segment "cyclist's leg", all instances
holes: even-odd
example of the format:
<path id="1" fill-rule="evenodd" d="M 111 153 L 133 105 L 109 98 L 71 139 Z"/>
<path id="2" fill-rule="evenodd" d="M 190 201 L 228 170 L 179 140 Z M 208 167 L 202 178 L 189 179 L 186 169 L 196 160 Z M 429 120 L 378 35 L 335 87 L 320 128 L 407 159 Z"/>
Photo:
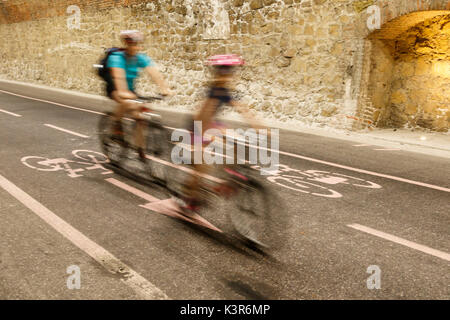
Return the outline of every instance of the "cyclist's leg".
<path id="1" fill-rule="evenodd" d="M 206 164 L 196 164 L 193 166 L 195 172 L 188 178 L 182 188 L 181 194 L 175 197 L 176 201 L 183 212 L 191 213 L 199 208 L 202 204 L 203 200 L 200 194 L 201 175 L 207 171 L 208 167 Z"/>
<path id="2" fill-rule="evenodd" d="M 210 166 L 202 162 L 200 163 L 194 163 L 193 166 L 194 172 L 185 182 L 183 188 L 183 196 L 186 203 L 187 208 L 195 208 L 201 203 L 200 188 L 202 177 L 205 174 L 209 172 Z M 212 122 L 212 117 L 205 116 L 206 112 L 201 113 L 192 119 L 194 120 L 201 121 L 204 126 L 202 131 L 199 130 L 200 128 L 195 129 L 196 123 L 193 123 L 193 129 L 192 136 L 193 138 L 191 142 L 194 148 L 201 147 L 202 161 L 203 159 L 203 154 L 204 150 L 208 143 L 205 143 L 203 136 L 206 127 L 208 129 Z M 195 153 L 198 150 L 194 150 Z"/>
<path id="3" fill-rule="evenodd" d="M 115 90 L 109 93 L 109 97 L 116 102 L 118 103 L 114 112 L 114 118 L 115 122 L 113 130 L 113 135 L 123 137 L 123 129 L 121 124 L 121 120 L 125 113 L 127 108 L 126 101 L 125 101 L 119 97 L 118 91 Z"/>
<path id="4" fill-rule="evenodd" d="M 114 113 L 116 117 L 116 120 L 120 120 L 133 106 L 133 103 L 129 102 L 125 99 L 121 98 L 117 90 L 111 92 L 110 97 L 118 104 Z"/>
<path id="5" fill-rule="evenodd" d="M 134 119 L 139 120 L 139 113 L 137 110 L 137 104 L 133 103 L 126 99 L 123 99 L 119 94 L 117 90 L 111 92 L 110 96 L 113 100 L 117 102 L 117 106 L 115 112 L 114 112 L 116 124 L 114 130 L 115 134 L 119 135 L 123 137 L 123 133 L 121 121 L 124 116 L 128 113 L 131 113 Z"/>
<path id="6" fill-rule="evenodd" d="M 210 128 L 213 119 L 216 112 L 217 103 L 214 101 L 209 101 L 207 100 L 202 106 L 200 111 L 192 119 L 194 123 L 191 127 L 193 131 L 191 134 L 193 138 L 191 142 L 193 147 L 201 146 L 202 161 L 203 160 L 204 142 L 204 132 Z M 185 203 L 183 207 L 188 209 L 194 207 L 201 202 L 199 191 L 201 180 L 201 174 L 208 172 L 209 167 L 201 161 L 201 164 L 193 164 L 194 173 L 185 182 L 183 186 L 182 196 Z M 201 123 L 201 131 L 198 124 Z M 198 152 L 198 150 L 194 150 L 194 152 Z"/>

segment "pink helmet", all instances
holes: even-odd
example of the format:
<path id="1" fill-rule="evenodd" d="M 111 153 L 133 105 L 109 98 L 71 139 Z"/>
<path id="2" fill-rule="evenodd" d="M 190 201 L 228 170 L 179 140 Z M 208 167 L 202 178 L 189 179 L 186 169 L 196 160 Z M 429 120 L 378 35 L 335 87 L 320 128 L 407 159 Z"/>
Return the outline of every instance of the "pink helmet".
<path id="1" fill-rule="evenodd" d="M 223 55 L 215 55 L 207 59 L 207 64 L 213 66 L 235 66 L 244 65 L 245 61 L 238 55 L 234 54 L 227 54 Z"/>

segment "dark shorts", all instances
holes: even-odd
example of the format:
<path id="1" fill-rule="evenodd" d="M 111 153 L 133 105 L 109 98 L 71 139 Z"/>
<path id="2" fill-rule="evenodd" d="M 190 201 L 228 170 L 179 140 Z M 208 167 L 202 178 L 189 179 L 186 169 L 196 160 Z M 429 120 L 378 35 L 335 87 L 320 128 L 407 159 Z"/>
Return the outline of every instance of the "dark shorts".
<path id="1" fill-rule="evenodd" d="M 219 109 L 222 105 L 227 104 L 229 104 L 232 100 L 231 94 L 230 93 L 228 89 L 219 87 L 210 87 L 208 93 L 208 98 L 213 99 L 217 99 L 219 102 L 217 108 Z"/>
<path id="2" fill-rule="evenodd" d="M 106 82 L 106 94 L 109 98 L 113 99 L 111 93 L 112 95 L 112 92 L 116 90 L 115 85 L 116 84 L 114 84 L 112 79 L 108 79 Z"/>

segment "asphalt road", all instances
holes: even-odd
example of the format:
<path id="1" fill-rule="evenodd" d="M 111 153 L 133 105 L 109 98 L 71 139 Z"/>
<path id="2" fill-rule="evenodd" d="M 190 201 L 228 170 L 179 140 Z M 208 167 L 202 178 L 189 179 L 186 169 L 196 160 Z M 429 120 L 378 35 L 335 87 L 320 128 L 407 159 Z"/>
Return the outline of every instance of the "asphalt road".
<path id="1" fill-rule="evenodd" d="M 194 226 L 143 207 L 152 199 L 167 200 L 168 194 L 158 186 L 143 185 L 94 163 L 86 164 L 71 162 L 62 170 L 50 171 L 36 162 L 55 159 L 87 162 L 76 157 L 101 151 L 97 136 L 97 125 L 100 115 L 78 101 L 65 101 L 66 107 L 16 96 L 0 92 L 0 280 L 0 299 L 130 299 L 153 298 L 188 299 L 450 299 L 450 159 L 373 146 L 363 146 L 352 142 L 286 131 L 280 133 L 280 164 L 292 170 L 282 174 L 303 177 L 296 187 L 291 178 L 270 182 L 267 175 L 260 178 L 280 202 L 275 213 L 287 218 L 288 226 L 283 230 L 284 244 L 268 257 L 248 249 L 216 232 Z M 224 217 L 227 210 L 225 202 L 204 216 L 218 226 L 227 228 Z M 69 266 L 78 266 L 80 273 L 80 289 L 68 289 Z M 162 113 L 164 122 L 168 127 L 181 127 L 185 117 L 172 113 Z M 368 289 L 369 268 L 380 270 L 379 289 Z M 314 178 L 310 170 L 329 171 L 328 178 Z M 75 106 L 82 109 L 71 109 L 66 106 Z"/>

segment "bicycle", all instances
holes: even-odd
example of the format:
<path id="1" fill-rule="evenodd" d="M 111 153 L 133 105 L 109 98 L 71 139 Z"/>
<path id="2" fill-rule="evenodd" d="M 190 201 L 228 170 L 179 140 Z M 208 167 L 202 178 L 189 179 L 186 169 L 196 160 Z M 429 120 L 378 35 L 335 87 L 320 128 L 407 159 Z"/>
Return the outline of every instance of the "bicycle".
<path id="1" fill-rule="evenodd" d="M 265 185 L 256 178 L 260 171 L 252 168 L 247 164 L 238 164 L 225 164 L 218 170 L 217 164 L 215 167 L 215 176 L 204 174 L 200 176 L 201 181 L 199 189 L 199 195 L 201 204 L 197 211 L 205 210 L 200 214 L 203 218 L 207 212 L 213 207 L 217 213 L 219 200 L 225 200 L 226 205 L 225 207 L 226 215 L 230 222 L 234 233 L 249 246 L 264 251 L 269 249 L 280 248 L 283 242 L 282 237 L 286 230 L 286 222 L 282 212 L 282 207 L 272 190 L 268 189 Z M 169 193 L 177 199 L 182 198 L 183 191 L 179 190 L 169 189 Z M 236 155 L 238 141 L 234 141 L 233 147 Z M 274 217 L 275 207 L 280 209 L 276 218 Z M 182 188 L 184 184 L 178 183 L 177 185 Z M 215 143 L 214 139 L 207 142 Z M 248 154 L 248 145 L 245 153 Z M 236 207 L 230 207 L 230 203 Z M 219 219 L 215 213 L 215 219 Z M 192 174 L 199 174 L 195 172 Z"/>
<path id="2" fill-rule="evenodd" d="M 102 150 L 109 160 L 111 165 L 143 178 L 152 180 L 156 183 L 165 186 L 167 181 L 167 173 L 165 166 L 155 161 L 150 160 L 148 156 L 144 162 L 139 160 L 137 148 L 133 142 L 136 129 L 137 121 L 143 121 L 144 135 L 146 141 L 144 150 L 145 154 L 164 159 L 168 157 L 168 146 L 169 134 L 162 124 L 161 120 L 161 116 L 153 112 L 148 103 L 154 101 L 159 101 L 163 99 L 162 97 L 140 97 L 131 101 L 139 105 L 136 110 L 139 114 L 139 120 L 133 118 L 122 118 L 121 121 L 123 132 L 123 139 L 118 140 L 113 134 L 113 129 L 115 121 L 113 112 L 108 112 L 101 116 L 98 126 L 98 132 Z M 131 160 L 134 165 L 127 163 Z"/>

